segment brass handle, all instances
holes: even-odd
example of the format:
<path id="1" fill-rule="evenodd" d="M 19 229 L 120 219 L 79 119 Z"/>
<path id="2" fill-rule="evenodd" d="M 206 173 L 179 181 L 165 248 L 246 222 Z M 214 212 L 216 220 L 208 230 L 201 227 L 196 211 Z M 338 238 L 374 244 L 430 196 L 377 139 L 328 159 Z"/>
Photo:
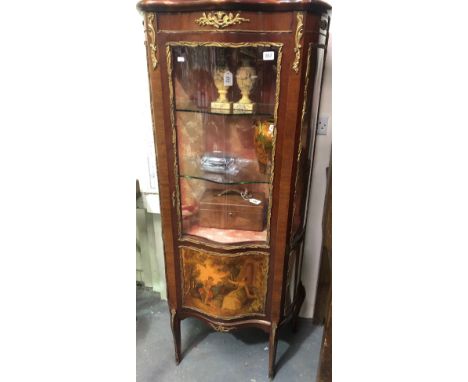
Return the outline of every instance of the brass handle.
<path id="1" fill-rule="evenodd" d="M 217 194 L 217 196 L 222 196 L 226 195 L 230 193 L 235 193 L 239 194 L 242 198 L 246 200 L 251 197 L 252 197 L 251 193 L 246 189 L 243 191 L 242 191 L 235 189 L 227 189 Z"/>
<path id="2" fill-rule="evenodd" d="M 239 194 L 242 198 L 252 204 L 257 205 L 261 204 L 262 202 L 261 200 L 253 198 L 253 196 L 246 188 L 244 191 L 240 191 L 235 189 L 228 189 L 226 190 L 221 192 L 217 194 L 217 196 L 221 196 L 225 195 L 229 193 L 235 193 Z"/>

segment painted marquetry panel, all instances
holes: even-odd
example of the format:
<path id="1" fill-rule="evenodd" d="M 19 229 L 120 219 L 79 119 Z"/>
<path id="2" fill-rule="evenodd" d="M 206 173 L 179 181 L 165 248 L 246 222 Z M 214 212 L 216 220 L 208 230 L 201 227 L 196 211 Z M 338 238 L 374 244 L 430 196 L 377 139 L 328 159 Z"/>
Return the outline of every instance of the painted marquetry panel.
<path id="1" fill-rule="evenodd" d="M 249 252 L 233 254 L 220 254 L 181 246 L 180 251 L 182 261 L 183 297 L 183 305 L 214 317 L 225 319 L 231 319 L 249 315 L 264 315 L 268 276 L 268 255 L 260 252 Z"/>

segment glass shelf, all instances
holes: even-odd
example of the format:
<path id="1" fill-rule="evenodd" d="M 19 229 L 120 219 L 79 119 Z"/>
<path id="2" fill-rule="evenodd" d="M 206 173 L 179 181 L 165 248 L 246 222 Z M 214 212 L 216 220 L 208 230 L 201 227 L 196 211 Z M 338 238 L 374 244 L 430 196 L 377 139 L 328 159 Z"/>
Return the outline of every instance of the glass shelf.
<path id="1" fill-rule="evenodd" d="M 200 164 L 201 160 L 197 157 L 185 158 L 181 160 L 181 166 L 183 170 L 180 175 L 180 178 L 201 180 L 213 183 L 231 185 L 254 184 L 268 184 L 270 181 L 270 168 L 266 167 L 263 172 L 259 171 L 259 166 L 258 162 L 253 160 L 239 159 L 236 160 L 234 166 L 229 171 L 223 172 L 213 172 L 204 170 Z"/>
<path id="2" fill-rule="evenodd" d="M 273 109 L 274 105 L 268 104 L 257 104 L 255 112 L 251 112 L 239 110 L 233 110 L 231 111 L 227 110 L 213 109 L 210 107 L 199 107 L 195 105 L 177 105 L 175 110 L 178 112 L 185 112 L 206 114 L 213 115 L 220 115 L 232 117 L 246 116 L 259 117 L 266 117 L 272 119 L 273 117 Z"/>
<path id="3" fill-rule="evenodd" d="M 219 184 L 232 185 L 255 184 L 267 184 L 270 182 L 267 180 L 256 180 L 234 181 L 217 174 L 211 174 L 207 176 L 182 175 L 180 175 L 180 178 L 188 179 L 201 180 L 205 181 Z"/>

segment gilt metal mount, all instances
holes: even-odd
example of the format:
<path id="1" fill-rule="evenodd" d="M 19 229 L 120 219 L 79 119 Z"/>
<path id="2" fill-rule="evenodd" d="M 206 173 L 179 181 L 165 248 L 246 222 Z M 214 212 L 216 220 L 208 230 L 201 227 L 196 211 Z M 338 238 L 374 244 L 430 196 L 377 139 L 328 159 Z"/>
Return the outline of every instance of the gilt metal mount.
<path id="1" fill-rule="evenodd" d="M 207 15 L 204 11 L 202 16 L 194 21 L 201 26 L 212 26 L 218 29 L 227 27 L 231 25 L 239 24 L 243 22 L 249 22 L 249 19 L 240 17 L 240 12 L 235 15 L 232 12 L 228 13 L 222 11 L 210 12 Z"/>

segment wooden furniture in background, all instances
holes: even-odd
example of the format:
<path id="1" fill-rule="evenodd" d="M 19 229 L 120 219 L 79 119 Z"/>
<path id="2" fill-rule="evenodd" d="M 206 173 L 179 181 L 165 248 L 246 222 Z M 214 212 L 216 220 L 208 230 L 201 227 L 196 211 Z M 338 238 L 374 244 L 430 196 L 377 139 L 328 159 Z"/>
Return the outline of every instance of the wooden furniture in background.
<path id="1" fill-rule="evenodd" d="M 137 5 L 144 15 L 153 127 L 156 147 L 168 297 L 177 364 L 181 359 L 181 320 L 188 317 L 201 319 L 217 331 L 225 332 L 246 327 L 256 327 L 270 333 L 269 376 L 273 377 L 279 328 L 292 319 L 295 324 L 306 291 L 300 281 L 304 238 L 325 49 L 327 44 L 330 6 L 322 1 L 238 0 L 203 1 L 143 0 Z M 220 196 L 215 208 L 217 214 L 225 214 L 210 228 L 201 209 L 206 207 L 206 196 L 210 193 Z M 233 190 L 243 197 L 242 205 L 222 195 Z"/>
<path id="2" fill-rule="evenodd" d="M 328 306 L 331 300 L 332 274 L 331 269 L 332 237 L 332 187 L 331 180 L 332 174 L 331 165 L 327 170 L 327 186 L 323 213 L 322 226 L 322 247 L 320 259 L 320 265 L 318 283 L 313 320 L 315 325 L 324 325 L 328 311 Z"/>
<path id="3" fill-rule="evenodd" d="M 321 260 L 329 271 L 329 274 L 327 275 L 328 285 L 325 296 L 323 299 L 324 313 L 324 329 L 317 382 L 332 382 L 332 285 L 331 281 L 332 277 L 332 168 L 330 163 L 327 173 L 327 190 L 324 209 L 323 228 L 322 256 Z"/>
<path id="4" fill-rule="evenodd" d="M 326 316 L 326 319 L 324 327 L 324 331 L 321 350 L 320 357 L 318 373 L 317 378 L 317 382 L 332 382 L 332 305 L 330 300 L 329 310 Z"/>

